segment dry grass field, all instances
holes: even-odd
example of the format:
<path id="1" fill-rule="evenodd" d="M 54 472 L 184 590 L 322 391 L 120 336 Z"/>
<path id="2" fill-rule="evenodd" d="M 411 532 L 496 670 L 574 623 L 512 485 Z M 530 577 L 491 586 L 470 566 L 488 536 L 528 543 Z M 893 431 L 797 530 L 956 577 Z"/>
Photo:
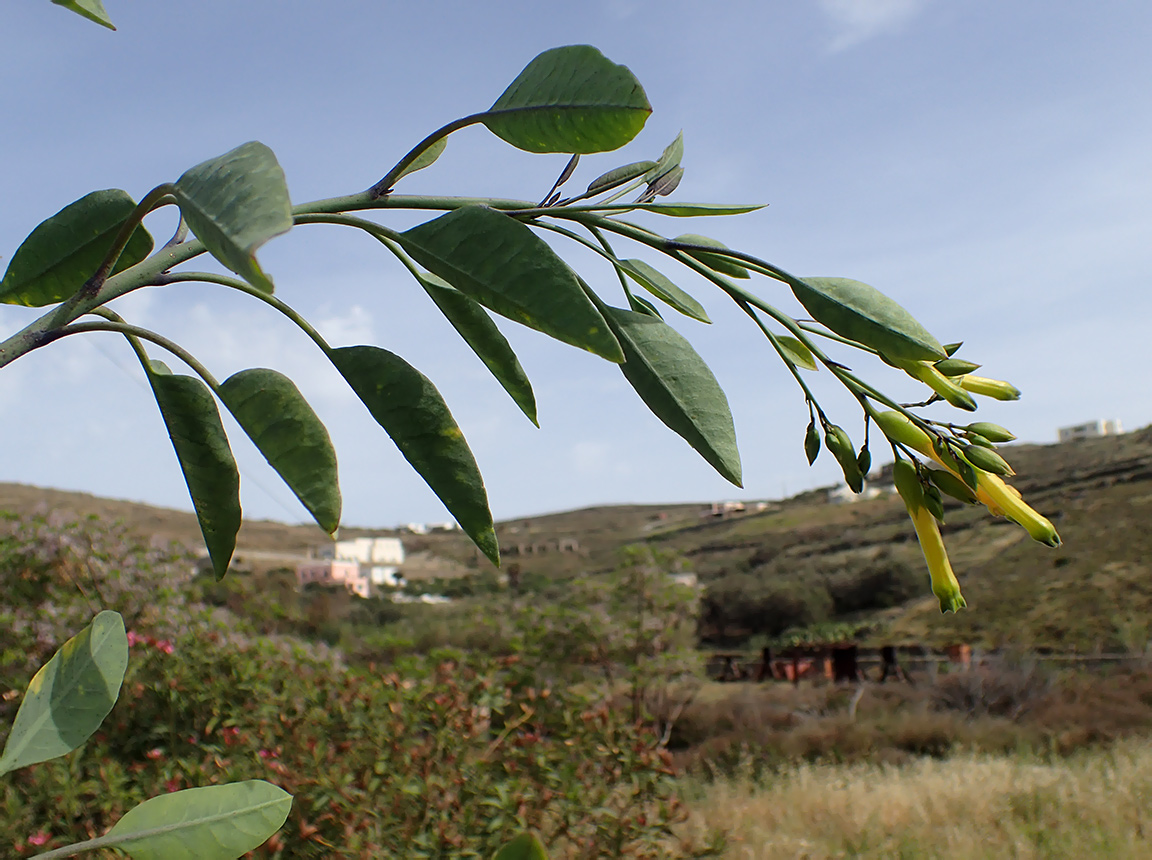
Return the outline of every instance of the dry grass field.
<path id="1" fill-rule="evenodd" d="M 1152 857 L 1152 743 L 1132 740 L 1105 751 L 1088 752 L 1052 763 L 1018 756 L 963 756 L 942 760 L 923 758 L 904 765 L 803 765 L 757 782 L 746 773 L 712 783 L 697 783 L 690 788 L 692 817 L 685 826 L 686 839 L 703 838 L 708 829 L 718 827 L 728 833 L 725 857 L 740 860 L 850 858 L 1022 858 L 1113 858 L 1134 860 Z"/>

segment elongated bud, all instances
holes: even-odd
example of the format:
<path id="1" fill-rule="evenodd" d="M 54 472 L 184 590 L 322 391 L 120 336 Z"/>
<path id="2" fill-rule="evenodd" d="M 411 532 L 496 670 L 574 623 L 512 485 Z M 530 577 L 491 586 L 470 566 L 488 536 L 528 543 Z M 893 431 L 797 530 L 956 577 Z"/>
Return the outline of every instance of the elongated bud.
<path id="1" fill-rule="evenodd" d="M 943 492 L 963 503 L 971 505 L 977 503 L 977 497 L 974 491 L 955 475 L 951 472 L 939 469 L 929 469 L 926 473 L 930 481 Z"/>
<path id="2" fill-rule="evenodd" d="M 969 444 L 964 450 L 964 457 L 974 466 L 986 472 L 1003 476 L 1010 476 L 1016 474 L 1010 465 L 998 454 L 990 449 Z"/>
<path id="3" fill-rule="evenodd" d="M 995 447 L 991 441 L 977 433 L 974 433 L 970 431 L 965 431 L 963 435 L 966 440 L 971 444 L 990 449 L 994 449 Z"/>
<path id="4" fill-rule="evenodd" d="M 944 345 L 944 349 L 946 353 L 949 357 L 953 356 L 959 349 L 963 344 L 963 342 L 957 342 Z"/>
<path id="5" fill-rule="evenodd" d="M 943 524 L 944 521 L 944 514 L 943 501 L 939 489 L 932 484 L 924 488 L 924 494 L 925 506 L 934 517 Z"/>
<path id="6" fill-rule="evenodd" d="M 855 449 L 847 433 L 840 426 L 832 425 L 827 428 L 825 439 L 825 445 L 841 466 L 847 485 L 856 493 L 860 493 L 863 488 L 863 476 L 857 462 Z"/>
<path id="7" fill-rule="evenodd" d="M 969 411 L 975 411 L 977 406 L 970 394 L 938 370 L 931 363 L 920 361 L 898 361 L 897 365 L 914 378 L 926 384 L 939 396 L 955 407 Z"/>
<path id="8" fill-rule="evenodd" d="M 907 460 L 897 459 L 893 466 L 893 482 L 907 509 L 911 512 L 917 510 L 924 505 L 924 498 L 923 489 L 915 466 Z"/>
<path id="9" fill-rule="evenodd" d="M 967 605 L 961 593 L 959 584 L 949 562 L 937 520 L 926 507 L 914 512 L 910 512 L 920 545 L 929 569 L 932 591 L 939 601 L 941 613 L 956 612 Z"/>
<path id="10" fill-rule="evenodd" d="M 1001 426 L 990 422 L 977 422 L 968 425 L 965 429 L 971 432 L 976 433 L 994 443 L 1002 443 L 1014 441 L 1017 437 L 1009 431 Z"/>
<path id="11" fill-rule="evenodd" d="M 896 411 L 885 411 L 873 416 L 873 420 L 889 440 L 902 444 L 926 456 L 934 457 L 932 442 L 932 437 L 903 414 Z"/>
<path id="12" fill-rule="evenodd" d="M 978 376 L 969 375 L 957 377 L 956 383 L 964 390 L 1002 401 L 1014 401 L 1020 398 L 1021 392 L 1014 386 L 1007 382 Z"/>
<path id="13" fill-rule="evenodd" d="M 870 451 L 867 446 L 863 446 L 860 450 L 857 459 L 857 465 L 863 476 L 867 476 L 871 466 L 871 458 Z"/>
<path id="14" fill-rule="evenodd" d="M 951 358 L 935 362 L 934 366 L 939 372 L 948 377 L 953 377 L 971 373 L 980 368 L 982 365 L 961 359 Z"/>
<path id="15" fill-rule="evenodd" d="M 820 434 L 813 419 L 807 427 L 804 444 L 804 448 L 807 459 L 810 466 L 814 463 L 819 453 L 821 446 Z"/>
<path id="16" fill-rule="evenodd" d="M 987 506 L 992 513 L 1004 516 L 1022 526 L 1034 540 L 1055 548 L 1061 545 L 1061 540 L 1057 531 L 1050 521 L 1021 500 L 1019 492 L 1003 482 L 996 474 L 980 473 L 979 478 L 978 499 Z"/>

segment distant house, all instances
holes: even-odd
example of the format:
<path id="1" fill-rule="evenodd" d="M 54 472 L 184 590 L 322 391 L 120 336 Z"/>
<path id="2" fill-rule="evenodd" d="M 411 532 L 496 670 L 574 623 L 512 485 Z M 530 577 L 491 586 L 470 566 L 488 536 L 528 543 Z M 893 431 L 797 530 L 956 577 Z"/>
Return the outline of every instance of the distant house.
<path id="1" fill-rule="evenodd" d="M 1058 441 L 1063 442 L 1079 439 L 1121 434 L 1123 432 L 1120 420 L 1097 419 L 1093 421 L 1057 429 Z"/>
<path id="2" fill-rule="evenodd" d="M 869 486 L 865 484 L 860 493 L 855 493 L 849 486 L 841 485 L 827 490 L 829 502 L 835 504 L 855 503 L 860 501 L 879 497 L 882 493 L 880 488 Z"/>
<path id="3" fill-rule="evenodd" d="M 349 591 L 367 599 L 370 593 L 369 577 L 362 571 L 359 563 L 355 560 L 337 559 L 319 559 L 298 565 L 296 571 L 298 584 L 302 587 L 310 583 L 331 584 L 342 584 Z"/>
<path id="4" fill-rule="evenodd" d="M 372 586 L 400 587 L 406 582 L 399 570 L 405 559 L 403 544 L 399 538 L 387 537 L 361 537 L 348 540 L 335 542 L 322 548 L 317 553 L 317 561 L 300 565 L 297 569 L 298 582 L 302 586 L 310 582 L 342 583 L 351 591 L 362 597 L 368 597 Z"/>

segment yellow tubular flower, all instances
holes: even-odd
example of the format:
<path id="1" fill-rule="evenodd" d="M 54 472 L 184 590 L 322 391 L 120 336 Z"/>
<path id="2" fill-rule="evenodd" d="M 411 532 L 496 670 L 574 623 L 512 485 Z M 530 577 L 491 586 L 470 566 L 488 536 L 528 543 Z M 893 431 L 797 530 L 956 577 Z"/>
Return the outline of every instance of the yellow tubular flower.
<path id="1" fill-rule="evenodd" d="M 1003 401 L 1011 401 L 1020 399 L 1020 391 L 1014 386 L 1007 382 L 968 374 L 956 378 L 955 382 L 963 389 L 973 393 L 979 394 Z"/>
<path id="2" fill-rule="evenodd" d="M 1038 513 L 1022 500 L 1018 491 L 1006 484 L 998 476 L 977 470 L 977 489 L 976 493 L 978 500 L 985 504 L 994 515 L 1002 515 L 1022 526 L 1033 539 L 1052 547 L 1059 547 L 1061 543 L 1060 536 L 1050 521 Z"/>
<path id="3" fill-rule="evenodd" d="M 1020 493 L 997 476 L 975 468 L 977 479 L 976 497 L 995 516 L 1005 516 L 1023 527 L 1032 538 L 1051 547 L 1058 547 L 1061 543 L 1060 537 L 1051 522 L 1037 512 L 1022 500 Z M 888 438 L 906 445 L 933 460 L 959 477 L 953 463 L 948 463 L 937 454 L 928 435 L 902 414 L 894 411 L 888 411 L 875 416 L 876 423 Z"/>
<path id="4" fill-rule="evenodd" d="M 914 378 L 924 383 L 938 395 L 952 405 L 967 411 L 975 411 L 977 407 L 975 402 L 969 393 L 946 376 L 930 363 L 922 361 L 901 361 L 896 364 Z"/>
<path id="5" fill-rule="evenodd" d="M 929 569 L 933 593 L 939 600 L 941 612 L 956 612 L 967 605 L 961 593 L 959 584 L 951 567 L 936 518 L 924 506 L 914 510 L 908 505 L 910 515 L 924 556 Z"/>

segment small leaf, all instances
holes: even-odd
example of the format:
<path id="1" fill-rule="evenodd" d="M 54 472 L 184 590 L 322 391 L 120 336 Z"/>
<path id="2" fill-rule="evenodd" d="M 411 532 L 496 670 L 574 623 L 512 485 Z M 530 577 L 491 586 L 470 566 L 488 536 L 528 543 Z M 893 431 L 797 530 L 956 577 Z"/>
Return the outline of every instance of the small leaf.
<path id="1" fill-rule="evenodd" d="M 426 273 L 419 278 L 422 286 L 451 324 L 487 367 L 528 418 L 538 426 L 535 398 L 530 382 L 507 340 L 484 310 L 482 306 L 435 275 Z"/>
<path id="2" fill-rule="evenodd" d="M 114 189 L 93 192 L 72 203 L 36 227 L 15 252 L 0 285 L 0 302 L 39 307 L 62 301 L 74 295 L 98 269 L 111 248 L 117 234 L 137 205 L 125 191 Z M 119 272 L 145 259 L 152 251 L 154 241 L 143 226 L 137 226 L 112 272 Z"/>
<path id="3" fill-rule="evenodd" d="M 676 167 L 680 165 L 684 151 L 682 130 L 673 141 L 663 151 L 659 159 L 645 174 L 645 181 L 650 184 Z"/>
<path id="4" fill-rule="evenodd" d="M 875 349 L 888 358 L 919 361 L 943 359 L 948 356 L 940 343 L 901 306 L 871 286 L 847 278 L 807 278 L 790 283 L 794 294 L 813 318 L 837 334 Z"/>
<path id="5" fill-rule="evenodd" d="M 106 834 L 112 839 L 104 844 L 113 845 L 129 853 L 133 860 L 233 860 L 258 847 L 282 827 L 291 809 L 293 796 L 266 781 L 249 781 L 187 789 L 150 798 L 127 812 Z"/>
<path id="6" fill-rule="evenodd" d="M 559 152 L 582 154 L 614 150 L 628 143 L 643 127 L 652 109 L 639 82 L 626 67 L 614 64 L 593 46 L 577 45 L 546 50 L 532 60 L 485 114 L 482 121 L 493 133 L 517 148 L 532 152 Z"/>
<path id="7" fill-rule="evenodd" d="M 466 206 L 397 235 L 402 246 L 415 260 L 459 290 L 498 314 L 617 363 L 624 357 L 605 320 L 581 289 L 574 273 L 547 244 L 522 223 L 498 211 L 482 206 Z"/>
<path id="8" fill-rule="evenodd" d="M 766 204 L 752 204 L 746 205 L 728 204 L 672 203 L 652 203 L 642 207 L 647 211 L 673 217 L 692 217 L 734 215 L 747 213 L 765 208 Z"/>
<path id="9" fill-rule="evenodd" d="M 322 528 L 331 535 L 339 528 L 341 504 L 336 455 L 327 429 L 292 381 L 281 373 L 268 369 L 250 369 L 239 372 L 228 379 L 220 387 L 220 398 L 256 446 Z"/>
<path id="10" fill-rule="evenodd" d="M 189 228 L 221 263 L 256 287 L 269 293 L 273 291 L 272 281 L 261 269 L 255 258 L 255 251 L 270 239 L 289 230 L 293 224 L 290 200 L 283 172 L 271 150 L 260 142 L 248 142 L 218 157 L 204 162 L 185 172 L 175 184 L 175 197 Z"/>
<path id="11" fill-rule="evenodd" d="M 751 277 L 748 271 L 735 260 L 718 255 L 700 251 L 683 251 L 716 272 L 732 277 L 746 279 Z M 684 234 L 677 237 L 672 241 L 688 244 L 708 246 L 718 248 L 728 248 L 722 242 L 708 237 L 695 234 Z"/>
<path id="12" fill-rule="evenodd" d="M 641 161 L 622 166 L 609 171 L 596 178 L 589 185 L 586 193 L 591 196 L 611 190 L 642 176 L 655 166 L 656 162 L 650 161 Z"/>
<path id="13" fill-rule="evenodd" d="M 811 351 L 799 340 L 794 337 L 779 335 L 777 340 L 782 350 L 794 365 L 812 371 L 818 371 L 819 367 Z"/>
<path id="14" fill-rule="evenodd" d="M 684 168 L 677 166 L 654 181 L 647 189 L 644 196 L 649 199 L 659 196 L 666 196 L 671 194 L 678 186 L 684 175 Z"/>
<path id="15" fill-rule="evenodd" d="M 629 382 L 656 417 L 688 442 L 726 479 L 737 486 L 741 486 L 741 466 L 733 422 L 726 396 L 709 368 L 684 337 L 656 317 L 615 308 L 605 308 L 605 312 L 624 350 L 626 361 L 620 368 Z"/>
<path id="16" fill-rule="evenodd" d="M 526 832 L 515 837 L 498 850 L 492 860 L 548 860 L 548 856 L 543 845 L 535 834 Z"/>
<path id="17" fill-rule="evenodd" d="M 620 260 L 620 266 L 627 275 L 651 293 L 684 315 L 705 323 L 711 322 L 701 304 L 685 292 L 658 270 L 639 259 Z"/>
<path id="18" fill-rule="evenodd" d="M 59 5 L 111 30 L 116 30 L 105 10 L 101 0 L 51 0 L 55 5 Z"/>
<path id="19" fill-rule="evenodd" d="M 444 137 L 436 141 L 419 155 L 415 160 L 401 171 L 396 177 L 395 182 L 401 178 L 423 169 L 431 165 L 442 155 L 446 148 L 448 138 Z"/>
<path id="20" fill-rule="evenodd" d="M 236 538 L 242 520 L 239 496 L 239 474 L 214 399 L 206 385 L 194 377 L 173 374 L 161 361 L 151 361 L 148 377 L 182 469 L 216 577 L 220 580 L 226 574 L 234 551 Z"/>
<path id="21" fill-rule="evenodd" d="M 0 775 L 21 767 L 63 756 L 83 744 L 101 724 L 116 702 L 127 665 L 128 643 L 122 618 L 118 613 L 108 610 L 99 613 L 87 627 L 66 642 L 33 678 L 18 712 L 0 759 Z"/>
<path id="22" fill-rule="evenodd" d="M 630 290 L 626 293 L 629 303 L 630 309 L 636 312 L 653 316 L 659 319 L 663 319 L 655 305 L 642 297 L 636 296 Z"/>
<path id="23" fill-rule="evenodd" d="M 373 416 L 474 542 L 494 564 L 499 564 L 499 550 L 482 477 L 464 437 L 439 392 L 427 378 L 397 355 L 374 346 L 354 346 L 332 349 L 329 358 Z"/>

